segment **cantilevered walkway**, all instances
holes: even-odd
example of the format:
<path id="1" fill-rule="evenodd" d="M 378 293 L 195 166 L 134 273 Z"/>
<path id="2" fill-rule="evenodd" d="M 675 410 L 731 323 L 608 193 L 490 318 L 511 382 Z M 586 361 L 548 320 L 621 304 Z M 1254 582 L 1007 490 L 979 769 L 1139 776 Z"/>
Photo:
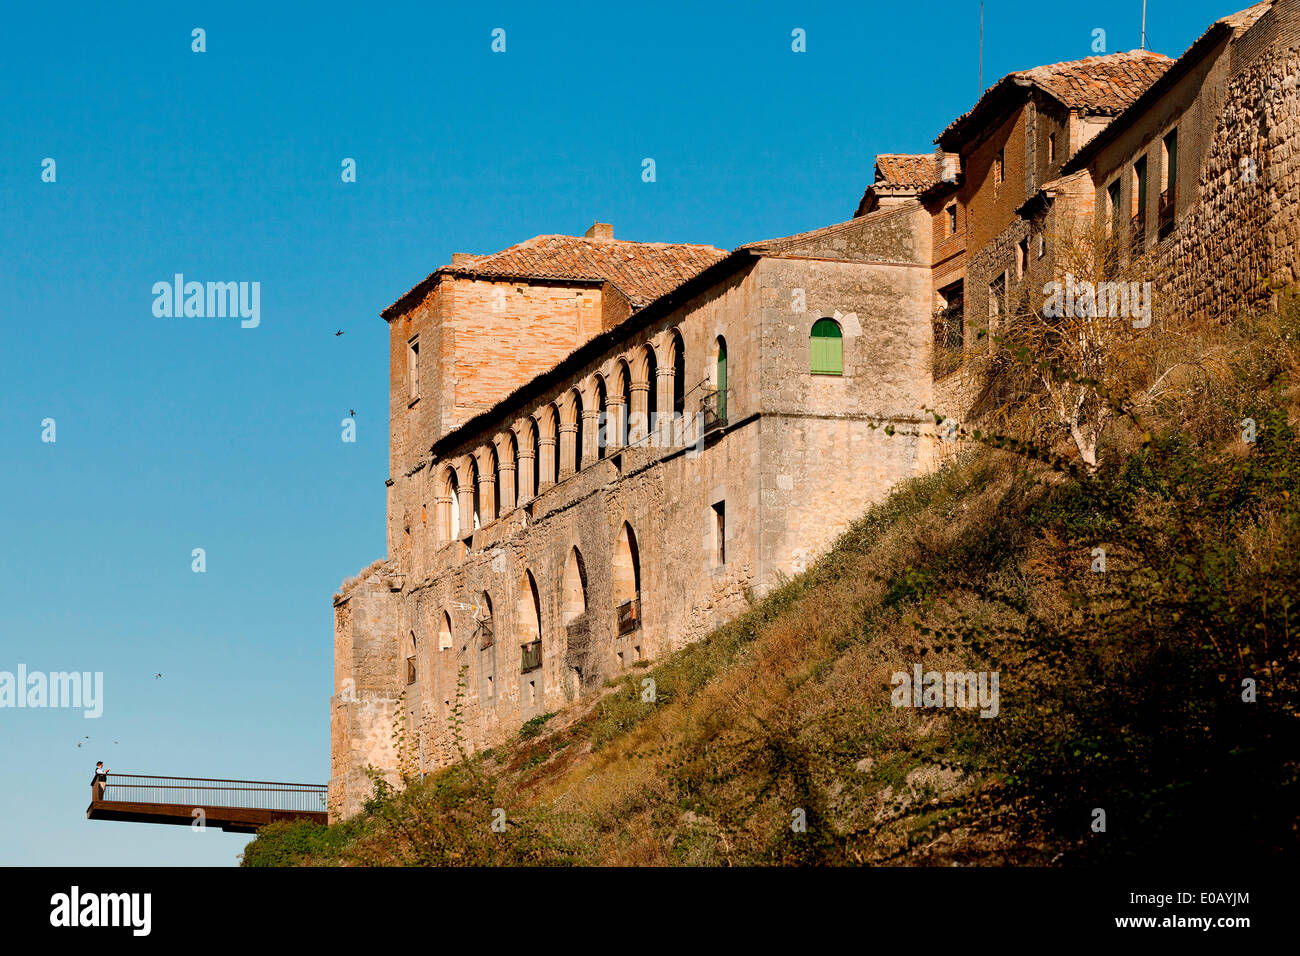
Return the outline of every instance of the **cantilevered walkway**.
<path id="1" fill-rule="evenodd" d="M 227 832 L 254 833 L 265 824 L 282 820 L 309 820 L 323 824 L 327 822 L 327 787 L 322 785 L 232 780 L 149 776 L 109 773 L 103 799 L 93 799 L 86 813 L 88 819 L 192 826 L 200 819 L 203 826 L 217 827 Z"/>

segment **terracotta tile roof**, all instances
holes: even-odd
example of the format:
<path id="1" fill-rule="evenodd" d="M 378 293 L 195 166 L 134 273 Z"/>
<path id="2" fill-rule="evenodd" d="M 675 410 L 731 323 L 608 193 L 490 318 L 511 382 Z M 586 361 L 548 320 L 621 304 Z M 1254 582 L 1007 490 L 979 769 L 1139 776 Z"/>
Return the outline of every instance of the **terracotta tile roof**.
<path id="1" fill-rule="evenodd" d="M 1070 109 L 1111 116 L 1117 115 L 1138 99 L 1175 62 L 1168 57 L 1148 50 L 1134 50 L 1047 65 L 1008 74 L 987 90 L 971 110 L 954 120 L 936 140 L 944 149 L 955 151 L 966 139 L 987 129 L 993 118 L 1033 87 L 1044 91 Z"/>
<path id="2" fill-rule="evenodd" d="M 1225 38 L 1236 40 L 1272 8 L 1276 0 L 1265 0 L 1250 7 L 1216 20 L 1178 59 L 1169 63 L 1156 81 L 1151 84 L 1108 125 L 1098 133 L 1064 164 L 1063 172 L 1069 173 L 1077 171 L 1087 165 L 1104 146 L 1113 141 L 1209 53 Z"/>
<path id="3" fill-rule="evenodd" d="M 1106 115 L 1117 115 L 1130 105 L 1173 64 L 1173 60 L 1164 55 L 1144 50 L 1135 50 L 1038 67 L 1018 74 L 1036 83 L 1071 109 Z"/>
<path id="4" fill-rule="evenodd" d="M 879 186 L 895 187 L 924 188 L 938 181 L 938 167 L 934 153 L 928 154 L 878 154 L 875 163 L 875 184 Z"/>
<path id="5" fill-rule="evenodd" d="M 727 251 L 710 246 L 679 243 L 651 243 L 558 235 L 540 235 L 492 254 L 479 256 L 457 256 L 451 265 L 441 267 L 382 312 L 387 319 L 412 295 L 425 288 L 440 275 L 492 278 L 547 279 L 612 283 L 636 308 L 647 304 L 724 257 Z"/>

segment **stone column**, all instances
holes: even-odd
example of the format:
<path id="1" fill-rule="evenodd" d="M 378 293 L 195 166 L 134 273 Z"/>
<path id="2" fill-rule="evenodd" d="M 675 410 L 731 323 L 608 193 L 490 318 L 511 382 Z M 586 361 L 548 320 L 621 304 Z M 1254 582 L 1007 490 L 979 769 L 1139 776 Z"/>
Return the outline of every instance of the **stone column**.
<path id="1" fill-rule="evenodd" d="M 579 449 L 582 462 L 590 463 L 594 462 L 600 458 L 599 443 L 599 409 L 594 408 L 583 410 L 583 448 Z"/>
<path id="2" fill-rule="evenodd" d="M 458 488 L 458 493 L 460 509 L 460 537 L 464 537 L 473 532 L 474 504 L 475 487 L 471 481 Z"/>
<path id="3" fill-rule="evenodd" d="M 451 499 L 450 495 L 435 497 L 435 519 L 437 523 L 436 538 L 439 544 L 446 544 L 451 541 L 450 532 L 451 524 L 450 519 Z"/>
<path id="4" fill-rule="evenodd" d="M 544 489 L 555 483 L 553 479 L 556 450 L 556 438 L 552 436 L 543 436 L 538 441 L 540 458 L 538 462 L 539 474 L 538 489 Z"/>
<path id="5" fill-rule="evenodd" d="M 668 445 L 671 439 L 673 407 L 672 402 L 674 373 L 671 365 L 658 367 L 656 376 L 657 398 L 657 409 L 658 419 L 654 429 L 656 436 L 655 441 L 661 447 Z"/>
<path id="6" fill-rule="evenodd" d="M 520 493 L 515 505 L 522 505 L 532 499 L 532 493 L 535 470 L 537 465 L 532 448 L 525 449 L 521 448 L 518 457 L 518 466 Z"/>
<path id="7" fill-rule="evenodd" d="M 620 447 L 621 443 L 623 416 L 627 414 L 622 397 L 614 398 L 608 398 L 606 404 L 606 423 L 605 436 L 608 450 L 612 451 Z"/>
<path id="8" fill-rule="evenodd" d="M 499 471 L 499 483 L 500 513 L 504 514 L 516 507 L 516 469 L 513 461 L 508 460 L 500 462 Z"/>
<path id="9" fill-rule="evenodd" d="M 495 474 L 485 469 L 480 471 L 478 479 L 479 491 L 480 526 L 485 526 L 495 519 Z"/>
<path id="10" fill-rule="evenodd" d="M 576 448 L 575 442 L 577 430 L 577 423 L 564 423 L 559 426 L 560 438 L 560 478 L 573 474 L 579 461 L 578 456 L 580 450 Z"/>
<path id="11" fill-rule="evenodd" d="M 646 436 L 648 424 L 645 417 L 648 410 L 648 401 L 649 383 L 634 383 L 630 386 L 632 405 L 630 415 L 631 427 L 629 433 L 629 443 L 635 445 Z"/>

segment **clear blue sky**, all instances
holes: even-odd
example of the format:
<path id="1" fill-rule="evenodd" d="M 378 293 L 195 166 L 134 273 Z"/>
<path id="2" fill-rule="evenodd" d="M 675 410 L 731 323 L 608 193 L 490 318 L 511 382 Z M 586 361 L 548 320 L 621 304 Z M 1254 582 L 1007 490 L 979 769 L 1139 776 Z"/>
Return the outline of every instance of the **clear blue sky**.
<path id="1" fill-rule="evenodd" d="M 6 4 L 0 53 L 0 670 L 104 672 L 105 714 L 92 721 L 71 710 L 0 710 L 0 864 L 232 864 L 247 837 L 83 819 L 95 759 L 124 772 L 326 782 L 329 772 L 328 700 L 332 681 L 332 596 L 341 580 L 383 554 L 387 462 L 387 333 L 377 313 L 456 251 L 486 253 L 539 233 L 581 233 L 594 220 L 612 222 L 618 238 L 736 245 L 850 218 L 879 152 L 921 152 L 977 95 L 978 2 L 522 4 L 258 3 Z M 986 4 L 985 76 L 1090 55 L 1094 28 L 1106 29 L 1108 51 L 1138 47 L 1141 0 L 1046 6 L 996 1 Z M 241 330 L 236 319 L 155 319 L 151 285 L 180 271 L 190 279 L 261 282 L 261 327 Z M 1234 4 L 1151 0 L 1148 45 L 1175 56 Z M 339 421 L 355 408 L 359 440 L 343 444 Z M 191 53 L 191 28 L 207 29 L 207 53 Z M 357 159 L 357 183 L 340 182 L 342 158 Z M 191 573 L 191 549 L 206 548 L 207 573 Z M 793 28 L 807 30 L 807 53 L 790 52 Z M 657 183 L 641 182 L 642 158 L 656 159 Z M 506 29 L 506 53 L 489 51 L 494 27 Z M 41 183 L 43 158 L 56 159 L 57 182 Z M 56 419 L 57 442 L 41 442 L 42 419 Z"/>

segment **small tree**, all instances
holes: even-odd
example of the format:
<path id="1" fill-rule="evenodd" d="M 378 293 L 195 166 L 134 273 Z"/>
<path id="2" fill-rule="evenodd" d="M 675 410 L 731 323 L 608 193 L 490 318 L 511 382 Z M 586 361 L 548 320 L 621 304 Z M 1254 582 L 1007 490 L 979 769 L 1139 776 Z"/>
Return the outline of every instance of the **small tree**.
<path id="1" fill-rule="evenodd" d="M 1109 427 L 1156 378 L 1153 343 L 1158 331 L 1153 317 L 1151 277 L 1144 275 L 1142 259 L 1121 270 L 1117 239 L 1095 224 L 1063 226 L 1050 241 L 1053 252 L 1052 279 L 1039 290 L 1027 280 L 1008 290 L 1005 308 L 986 333 L 987 348 L 977 342 L 967 368 L 976 386 L 973 418 L 1018 439 L 1050 445 L 1068 439 L 1090 472 L 1100 465 L 1100 444 Z"/>

